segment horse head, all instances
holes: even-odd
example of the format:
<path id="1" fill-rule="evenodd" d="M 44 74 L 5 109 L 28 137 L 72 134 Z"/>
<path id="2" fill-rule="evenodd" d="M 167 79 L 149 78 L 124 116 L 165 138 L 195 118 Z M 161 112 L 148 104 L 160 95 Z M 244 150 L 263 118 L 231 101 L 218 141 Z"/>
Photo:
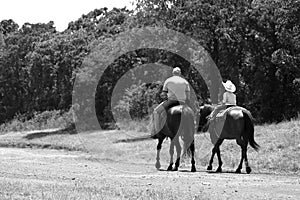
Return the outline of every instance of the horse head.
<path id="1" fill-rule="evenodd" d="M 206 132 L 208 130 L 209 124 L 209 120 L 208 118 L 212 111 L 213 111 L 214 107 L 212 105 L 206 104 L 202 106 L 199 109 L 199 120 L 198 131 L 202 132 Z"/>

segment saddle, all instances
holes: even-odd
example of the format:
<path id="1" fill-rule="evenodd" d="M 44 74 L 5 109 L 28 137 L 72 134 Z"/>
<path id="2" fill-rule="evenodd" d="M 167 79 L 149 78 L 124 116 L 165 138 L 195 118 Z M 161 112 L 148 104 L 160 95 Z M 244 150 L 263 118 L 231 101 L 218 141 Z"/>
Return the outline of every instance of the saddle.
<path id="1" fill-rule="evenodd" d="M 160 118 L 161 120 L 159 124 L 159 128 L 162 129 L 166 122 L 167 118 L 167 112 L 162 112 Z M 185 105 L 176 105 L 171 107 L 167 110 L 170 111 L 172 114 L 172 112 L 176 112 L 177 111 L 182 112 L 183 106 Z"/>
<path id="2" fill-rule="evenodd" d="M 217 112 L 216 118 L 222 118 L 226 117 L 226 114 L 230 112 L 232 115 L 238 117 L 238 116 L 242 116 L 242 109 L 244 108 L 237 106 L 232 106 L 234 107 L 230 107 L 226 109 L 221 110 L 218 114 Z"/>
<path id="3" fill-rule="evenodd" d="M 169 105 L 166 105 L 164 106 L 165 108 L 155 114 L 155 112 L 152 116 L 152 124 L 150 124 L 152 128 L 151 129 L 151 135 L 154 135 L 162 131 L 168 136 L 168 132 L 169 134 L 171 131 L 167 129 L 171 127 L 165 127 L 167 120 L 168 113 L 174 114 L 177 113 L 182 113 L 183 110 L 181 110 L 187 106 L 190 107 L 188 103 L 179 101 L 169 101 Z"/>
<path id="4" fill-rule="evenodd" d="M 239 119 L 237 118 L 243 117 L 243 110 L 247 110 L 245 108 L 238 106 L 234 106 L 226 109 L 222 109 L 215 114 L 215 116 L 210 116 L 209 127 L 209 131 L 214 133 L 215 134 L 219 137 L 221 135 L 226 118 L 227 114 L 230 113 L 230 115 L 235 119 Z"/>

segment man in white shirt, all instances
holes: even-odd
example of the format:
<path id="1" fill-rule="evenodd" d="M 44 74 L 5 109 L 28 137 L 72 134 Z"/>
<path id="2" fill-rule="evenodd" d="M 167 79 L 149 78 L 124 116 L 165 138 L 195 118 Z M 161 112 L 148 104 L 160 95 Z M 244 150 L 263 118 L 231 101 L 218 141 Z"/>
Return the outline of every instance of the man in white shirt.
<path id="1" fill-rule="evenodd" d="M 188 103 L 190 99 L 190 88 L 189 84 L 185 79 L 181 77 L 181 70 L 179 67 L 175 67 L 172 72 L 173 76 L 167 79 L 163 85 L 163 89 L 162 96 L 166 96 L 167 93 L 167 100 L 158 105 L 154 110 L 153 116 L 153 120 L 154 126 L 153 126 L 151 131 L 151 135 L 153 135 L 159 132 L 162 127 L 160 127 L 160 117 L 161 113 L 165 110 L 166 111 L 170 108 L 177 105 Z"/>

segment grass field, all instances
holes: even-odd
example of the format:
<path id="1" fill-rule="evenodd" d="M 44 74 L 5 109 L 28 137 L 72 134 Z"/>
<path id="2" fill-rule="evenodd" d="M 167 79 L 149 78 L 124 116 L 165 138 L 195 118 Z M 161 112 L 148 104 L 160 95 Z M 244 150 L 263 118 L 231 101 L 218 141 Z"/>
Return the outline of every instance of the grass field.
<path id="1" fill-rule="evenodd" d="M 0 135 L 0 147 L 34 148 L 43 149 L 56 149 L 64 151 L 39 150 L 33 151 L 25 149 L 28 154 L 24 159 L 18 159 L 19 149 L 10 149 L 18 151 L 10 158 L 7 154 L 7 148 L 2 149 L 2 159 L 0 183 L 0 199 L 70 200 L 77 199 L 163 199 L 167 200 L 174 199 L 255 199 L 266 198 L 264 194 L 265 188 L 272 194 L 282 186 L 284 180 L 288 187 L 298 187 L 297 177 L 300 173 L 300 119 L 280 123 L 255 126 L 255 140 L 261 147 L 257 153 L 249 146 L 248 153 L 249 161 L 253 174 L 240 176 L 230 173 L 217 174 L 205 172 L 211 153 L 212 146 L 208 133 L 197 134 L 195 139 L 196 143 L 196 165 L 198 173 L 187 173 L 181 172 L 177 173 L 159 172 L 154 167 L 157 141 L 152 139 L 141 141 L 124 143 L 115 141 L 147 135 L 149 123 L 145 121 L 127 121 L 118 125 L 122 130 L 96 131 L 78 133 L 66 123 L 62 126 L 53 120 L 43 123 L 32 118 L 31 122 L 24 122 L 16 120 L 12 123 L 2 127 L 2 131 Z M 239 162 L 241 153 L 240 148 L 234 141 L 224 141 L 221 148 L 223 163 L 223 171 L 234 172 Z M 166 169 L 169 161 L 169 149 L 170 139 L 163 142 L 161 154 L 162 169 Z M 51 154 L 59 154 L 64 153 L 79 156 L 83 154 L 89 156 L 77 160 L 57 158 L 52 158 Z M 190 158 L 184 157 L 181 162 L 182 169 L 190 169 Z M 28 124 L 35 129 L 40 127 L 41 130 L 29 131 Z M 34 157 L 36 151 L 45 152 Z M 12 126 L 17 124 L 20 129 L 14 129 Z M 215 157 L 214 170 L 218 164 Z M 292 196 L 299 193 L 290 191 Z M 167 186 L 162 182 L 168 181 Z M 109 175 L 113 172 L 118 175 Z M 15 165 L 15 160 L 20 166 Z M 283 177 L 280 181 L 277 177 Z M 252 194 L 259 195 L 257 198 Z M 272 199 L 269 195 L 267 199 Z"/>
<path id="2" fill-rule="evenodd" d="M 129 143 L 114 143 L 116 140 L 130 138 L 147 134 L 148 122 L 127 122 L 120 126 L 124 130 L 116 131 L 108 131 L 74 134 L 74 131 L 57 129 L 42 131 L 36 131 L 2 132 L 0 139 L 0 146 L 5 147 L 38 148 L 64 149 L 74 151 L 88 151 L 101 158 L 113 159 L 117 161 L 130 162 L 134 157 L 135 162 L 148 163 L 155 163 L 156 147 L 157 141 L 151 140 Z M 258 153 L 251 148 L 248 148 L 248 158 L 254 173 L 300 173 L 300 119 L 275 124 L 268 124 L 255 126 L 255 140 L 261 147 Z M 211 153 L 212 145 L 210 142 L 208 133 L 196 134 L 196 161 L 197 167 L 205 169 L 208 163 Z M 240 148 L 234 141 L 226 140 L 221 147 L 221 151 L 224 169 L 233 170 L 237 167 L 241 155 Z M 162 165 L 167 165 L 169 157 L 168 150 L 170 141 L 166 140 L 163 145 L 161 159 Z M 182 165 L 189 165 L 190 159 L 182 159 Z M 217 159 L 215 158 L 214 166 L 217 166 Z"/>
<path id="3" fill-rule="evenodd" d="M 2 181 L 0 184 L 0 199 L 7 199 L 40 200 L 98 200 L 131 199 L 150 199 L 155 200 L 186 199 L 195 199 L 193 200 L 202 199 L 209 199 L 208 197 L 198 196 L 193 194 L 183 193 L 171 188 L 161 188 L 161 190 L 152 189 L 142 190 L 137 191 L 135 188 L 131 190 L 127 188 L 117 188 L 109 183 L 103 182 L 100 186 L 91 184 L 85 185 L 79 182 L 75 182 L 71 184 L 56 184 L 38 183 L 40 184 L 32 183 L 27 183 L 15 181 L 14 183 L 10 182 Z"/>

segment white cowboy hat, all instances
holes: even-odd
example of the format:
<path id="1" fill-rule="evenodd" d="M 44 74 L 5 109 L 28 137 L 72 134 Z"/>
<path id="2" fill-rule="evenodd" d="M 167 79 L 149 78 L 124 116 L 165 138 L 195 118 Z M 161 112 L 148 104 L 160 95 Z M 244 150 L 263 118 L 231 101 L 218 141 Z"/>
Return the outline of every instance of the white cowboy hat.
<path id="1" fill-rule="evenodd" d="M 233 92 L 237 91 L 236 90 L 236 86 L 229 80 L 228 80 L 224 83 L 223 81 L 222 83 L 226 91 Z"/>
<path id="2" fill-rule="evenodd" d="M 181 69 L 179 67 L 175 67 L 172 72 L 174 74 L 181 74 Z"/>

